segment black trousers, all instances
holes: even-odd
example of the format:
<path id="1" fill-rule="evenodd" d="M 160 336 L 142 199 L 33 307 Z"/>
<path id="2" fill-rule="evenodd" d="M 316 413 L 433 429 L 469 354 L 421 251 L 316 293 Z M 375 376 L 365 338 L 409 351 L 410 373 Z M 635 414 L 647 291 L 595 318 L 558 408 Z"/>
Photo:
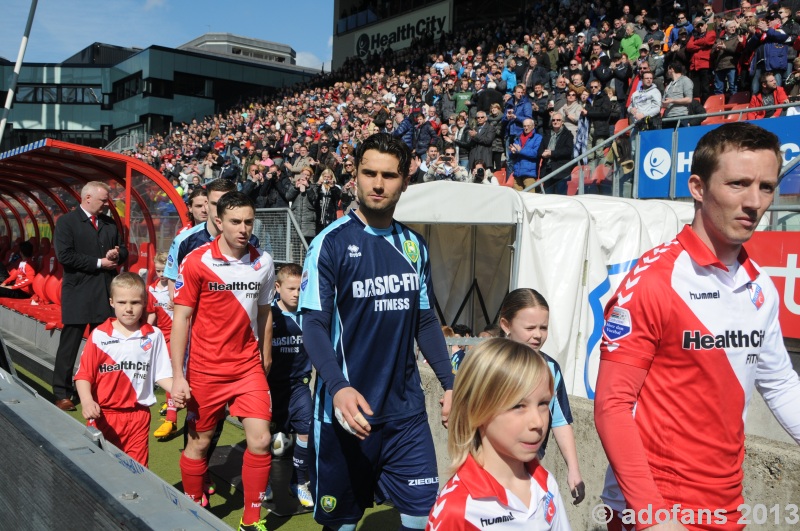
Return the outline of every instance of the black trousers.
<path id="1" fill-rule="evenodd" d="M 0 298 L 25 299 L 30 298 L 31 295 L 22 290 L 18 289 L 16 290 L 5 287 L 0 287 Z"/>
<path id="2" fill-rule="evenodd" d="M 76 394 L 73 383 L 73 374 L 74 366 L 86 324 L 65 324 L 61 334 L 55 362 L 53 378 L 53 394 L 57 400 L 68 398 Z M 97 327 L 100 323 L 89 323 L 90 331 Z"/>

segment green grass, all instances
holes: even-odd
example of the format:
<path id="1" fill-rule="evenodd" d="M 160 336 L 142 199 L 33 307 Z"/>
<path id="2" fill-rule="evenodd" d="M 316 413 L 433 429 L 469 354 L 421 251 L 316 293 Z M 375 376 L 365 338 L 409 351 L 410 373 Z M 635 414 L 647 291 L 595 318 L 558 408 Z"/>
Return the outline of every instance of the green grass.
<path id="1" fill-rule="evenodd" d="M 180 430 L 172 438 L 161 442 L 150 436 L 150 457 L 149 468 L 166 482 L 181 490 L 181 481 L 179 465 L 180 453 L 183 447 L 183 436 Z M 214 478 L 217 485 L 217 493 L 211 497 L 210 511 L 233 528 L 238 526 L 243 510 L 243 502 L 242 495 L 232 487 L 225 485 L 220 478 Z M 378 506 L 367 511 L 358 528 L 365 531 L 398 529 L 400 523 L 399 513 L 394 509 L 383 506 Z M 310 513 L 287 518 L 279 518 L 273 515 L 266 515 L 268 529 L 286 531 L 302 531 L 320 528 Z M 46 399 L 53 400 L 51 387 L 43 381 L 16 365 L 18 376 Z M 218 444 L 219 447 L 244 443 L 244 431 L 234 425 L 227 423 Z M 157 389 L 156 393 L 158 401 L 151 409 L 152 416 L 151 433 L 163 422 L 158 412 L 160 405 L 165 399 L 163 390 Z M 67 413 L 80 422 L 84 423 L 79 404 L 78 411 Z M 186 411 L 179 411 L 178 425 L 182 426 Z"/>

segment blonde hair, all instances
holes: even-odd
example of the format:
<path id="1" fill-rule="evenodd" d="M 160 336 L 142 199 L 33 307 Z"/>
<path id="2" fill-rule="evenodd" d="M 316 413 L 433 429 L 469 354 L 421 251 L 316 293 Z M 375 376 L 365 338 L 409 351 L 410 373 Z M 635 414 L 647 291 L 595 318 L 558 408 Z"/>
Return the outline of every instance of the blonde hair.
<path id="1" fill-rule="evenodd" d="M 445 326 L 441 326 L 442 332 L 445 338 L 448 338 L 455 337 L 455 333 L 451 327 L 444 325 Z"/>
<path id="2" fill-rule="evenodd" d="M 481 448 L 479 429 L 496 415 L 514 406 L 545 380 L 552 396 L 554 387 L 553 378 L 545 360 L 527 345 L 503 338 L 493 338 L 483 342 L 473 350 L 461 365 L 456 376 L 448 427 L 448 449 L 454 473 L 464 462 L 469 454 L 478 459 Z"/>
<path id="3" fill-rule="evenodd" d="M 125 272 L 116 276 L 111 283 L 109 292 L 112 299 L 114 298 L 114 291 L 119 288 L 126 289 L 131 289 L 138 288 L 140 289 L 143 304 L 146 300 L 147 289 L 143 280 L 139 275 L 129 272 Z"/>
<path id="4" fill-rule="evenodd" d="M 157 253 L 154 258 L 154 263 L 166 264 L 167 262 L 168 257 L 168 253 L 164 251 Z"/>

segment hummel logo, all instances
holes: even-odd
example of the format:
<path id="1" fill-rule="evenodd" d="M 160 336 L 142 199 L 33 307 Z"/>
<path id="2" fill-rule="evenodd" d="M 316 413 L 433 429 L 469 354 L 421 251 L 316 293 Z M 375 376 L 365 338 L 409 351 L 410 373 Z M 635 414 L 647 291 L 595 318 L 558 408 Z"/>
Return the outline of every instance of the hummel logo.
<path id="1" fill-rule="evenodd" d="M 352 257 L 360 257 L 361 253 L 358 246 L 352 244 L 348 246 L 349 256 Z"/>

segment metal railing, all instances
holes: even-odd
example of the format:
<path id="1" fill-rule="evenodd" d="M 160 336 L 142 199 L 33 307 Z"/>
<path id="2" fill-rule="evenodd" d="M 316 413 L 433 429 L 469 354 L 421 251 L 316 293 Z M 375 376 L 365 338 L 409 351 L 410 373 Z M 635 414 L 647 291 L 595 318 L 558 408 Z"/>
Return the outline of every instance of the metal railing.
<path id="1" fill-rule="evenodd" d="M 133 130 L 116 138 L 102 149 L 109 151 L 120 153 L 128 150 L 135 151 L 137 145 L 146 143 L 148 139 L 148 134 L 142 129 Z"/>
<path id="2" fill-rule="evenodd" d="M 627 134 L 637 126 L 630 124 L 620 131 L 612 135 L 596 146 L 581 154 L 551 172 L 546 176 L 538 180 L 524 189 L 523 192 L 529 192 L 539 186 L 544 193 L 544 185 L 552 179 L 560 176 L 569 177 L 572 167 L 596 152 L 609 146 L 618 138 Z M 662 119 L 662 123 L 675 123 L 675 129 L 679 128 L 681 123 L 690 120 L 735 114 L 741 115 L 746 112 L 776 110 L 800 106 L 800 101 L 788 103 L 743 109 L 729 109 L 721 111 Z M 786 171 L 800 162 L 800 156 L 782 168 L 781 179 Z M 582 195 L 584 191 L 584 179 L 580 177 L 578 185 L 578 194 Z M 634 173 L 635 171 L 634 182 L 636 182 L 639 168 L 638 160 L 635 160 Z M 617 191 L 617 183 L 614 182 L 613 190 Z M 638 153 L 638 145 L 633 152 Z"/>

